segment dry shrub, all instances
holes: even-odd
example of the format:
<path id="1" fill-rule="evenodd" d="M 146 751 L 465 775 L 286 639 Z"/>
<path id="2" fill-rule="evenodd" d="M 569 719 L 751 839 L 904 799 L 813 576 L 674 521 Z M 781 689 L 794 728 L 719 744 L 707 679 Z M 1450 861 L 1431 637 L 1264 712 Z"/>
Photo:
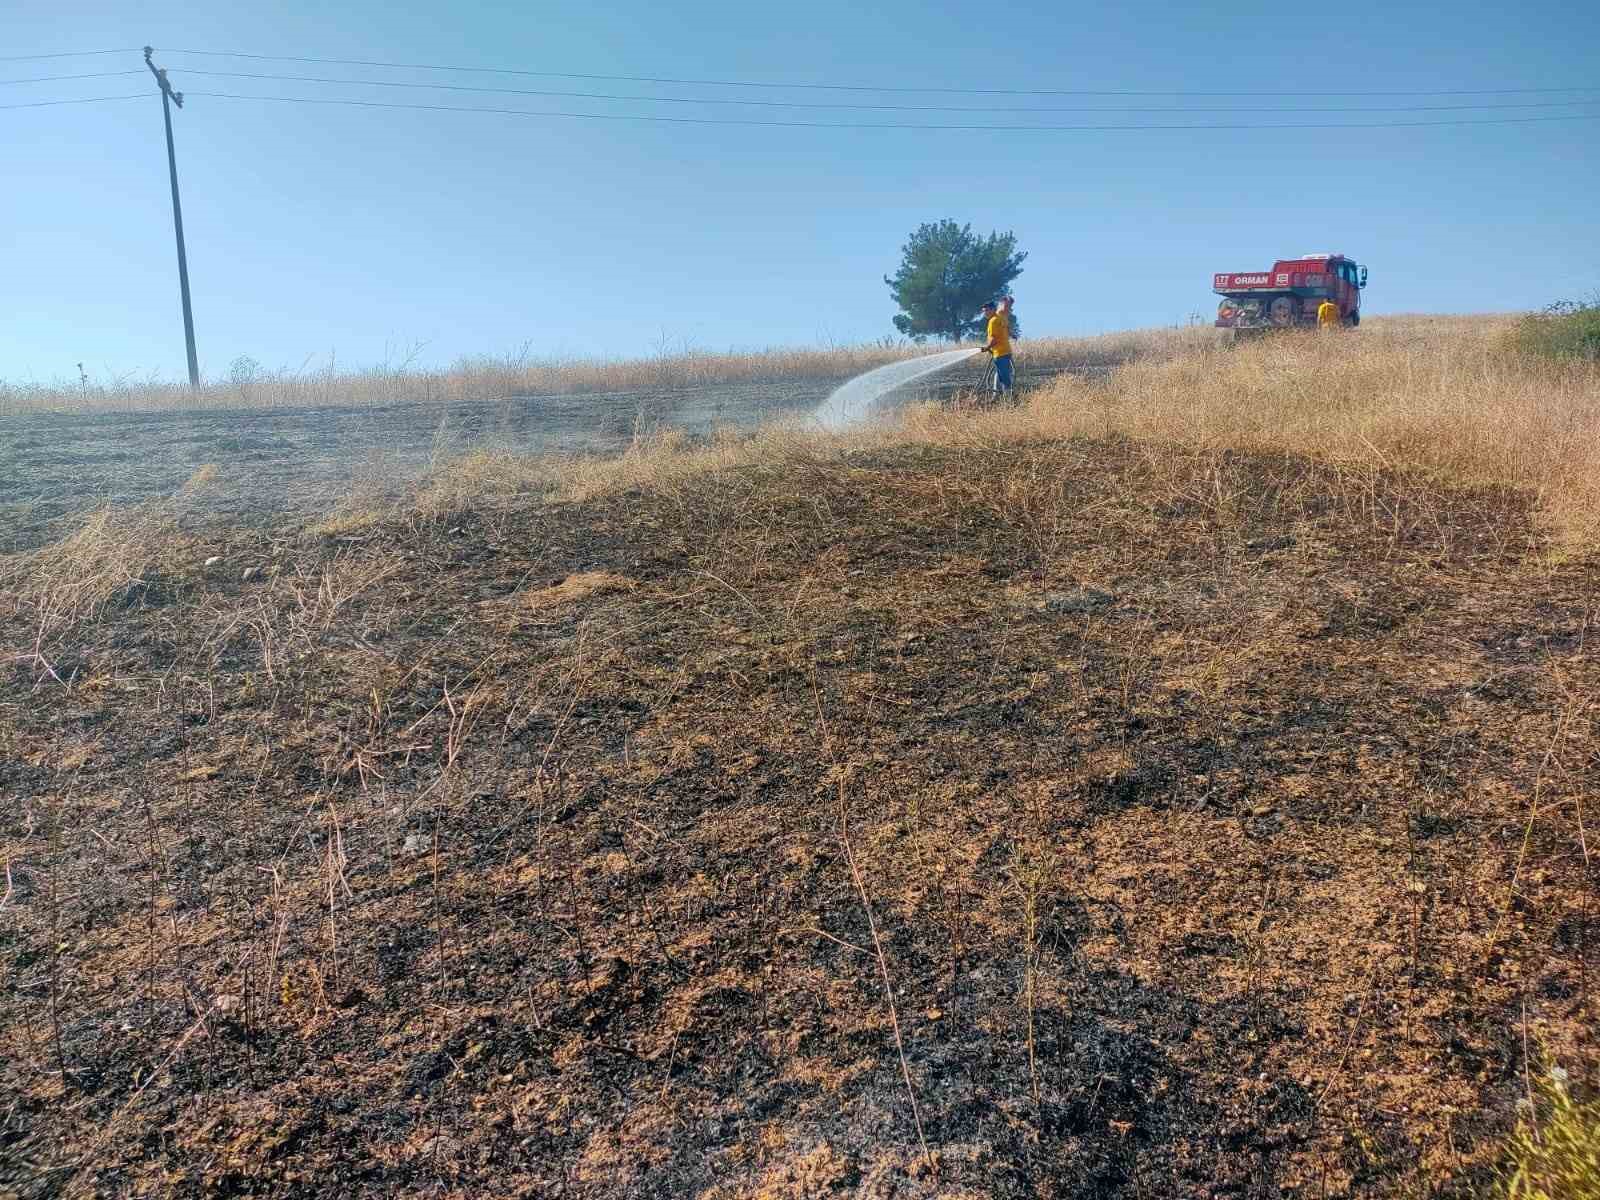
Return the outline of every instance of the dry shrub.
<path id="1" fill-rule="evenodd" d="M 60 539 L 26 552 L 0 557 L 0 620 L 17 622 L 29 631 L 33 644 L 27 648 L 36 658 L 44 648 L 80 622 L 96 619 L 108 605 L 140 600 L 149 584 L 152 571 L 166 568 L 179 547 L 179 519 L 205 501 L 205 493 L 220 474 L 216 464 L 202 464 L 170 498 L 130 506 L 100 505 L 76 518 L 76 527 Z"/>
<path id="2" fill-rule="evenodd" d="M 258 374 L 244 388 L 222 380 L 208 382 L 198 390 L 163 380 L 115 381 L 105 385 L 55 384 L 0 384 L 0 413 L 199 410 L 378 405 L 399 402 L 432 403 L 537 396 L 688 389 L 716 384 L 848 377 L 879 365 L 924 352 L 920 347 L 871 345 L 834 349 L 781 349 L 720 353 L 689 349 L 631 361 L 563 357 L 533 359 L 525 355 L 468 358 L 442 370 L 374 368 L 362 371 L 285 371 Z"/>
<path id="3" fill-rule="evenodd" d="M 1023 382 L 1028 366 L 1037 365 L 1077 368 L 1111 367 L 1137 360 L 1161 361 L 1220 344 L 1218 331 L 1209 326 L 1186 326 L 1129 330 L 1084 337 L 1065 337 L 1018 340 L 1016 353 Z"/>
<path id="4" fill-rule="evenodd" d="M 376 527 L 392 517 L 396 511 L 394 505 L 374 496 L 365 490 L 358 490 L 341 498 L 325 518 L 308 526 L 307 532 L 317 536 L 330 537 L 358 534 Z"/>
<path id="5" fill-rule="evenodd" d="M 556 493 L 563 499 L 577 500 L 634 489 L 653 491 L 669 490 L 689 478 L 761 463 L 779 463 L 811 441 L 806 434 L 786 425 L 776 424 L 753 431 L 741 431 L 730 428 L 719 429 L 709 440 L 695 443 L 678 430 L 665 430 L 636 438 L 622 455 L 611 457 L 584 457 L 565 460 L 556 482 Z"/>

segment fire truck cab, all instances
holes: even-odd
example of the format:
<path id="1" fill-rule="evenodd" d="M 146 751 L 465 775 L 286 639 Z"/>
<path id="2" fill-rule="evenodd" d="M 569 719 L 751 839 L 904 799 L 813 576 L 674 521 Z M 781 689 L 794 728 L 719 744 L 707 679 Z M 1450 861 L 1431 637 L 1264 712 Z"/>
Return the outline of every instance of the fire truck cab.
<path id="1" fill-rule="evenodd" d="M 1341 323 L 1352 328 L 1359 325 L 1361 291 L 1367 284 L 1367 269 L 1345 255 L 1324 253 L 1277 261 L 1270 271 L 1217 273 L 1212 288 L 1220 296 L 1215 327 L 1241 332 L 1317 325 L 1317 309 L 1325 301 L 1332 301 L 1338 309 Z"/>

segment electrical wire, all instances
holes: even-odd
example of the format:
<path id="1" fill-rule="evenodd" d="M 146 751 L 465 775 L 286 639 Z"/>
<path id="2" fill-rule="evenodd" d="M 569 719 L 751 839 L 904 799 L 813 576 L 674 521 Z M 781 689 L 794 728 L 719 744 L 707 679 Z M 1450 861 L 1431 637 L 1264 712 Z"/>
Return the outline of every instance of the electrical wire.
<path id="1" fill-rule="evenodd" d="M 372 87 L 396 89 L 453 91 L 470 93 L 635 102 L 821 110 L 854 110 L 920 112 L 1051 113 L 1231 113 L 1369 113 L 1534 109 L 1600 104 L 1600 97 L 1585 99 L 1429 105 L 1337 106 L 1294 106 L 1265 109 L 1232 107 L 1018 106 L 922 105 L 788 101 L 717 97 L 688 97 L 492 87 L 469 85 L 244 72 L 214 71 L 174 67 L 185 77 L 193 76 Z"/>
<path id="2" fill-rule="evenodd" d="M 126 53 L 142 53 L 142 47 L 126 47 L 122 48 L 26 55 L 16 55 L 0 56 L 0 61 L 34 61 L 78 57 L 85 57 Z"/>
<path id="3" fill-rule="evenodd" d="M 308 97 L 258 95 L 186 90 L 184 96 L 379 109 L 492 114 L 582 120 L 647 122 L 701 125 L 852 130 L 911 130 L 965 132 L 1076 132 L 1371 129 L 1518 124 L 1549 122 L 1600 120 L 1600 113 L 1554 116 L 1378 122 L 1329 122 L 1080 125 L 868 123 L 819 122 L 687 117 L 637 114 L 610 114 L 557 111 L 537 111 L 479 106 L 453 106 Z"/>
<path id="4" fill-rule="evenodd" d="M 0 86 L 15 84 L 28 84 L 70 80 L 77 80 L 145 74 L 143 69 L 135 68 L 129 70 L 45 76 L 20 79 L 0 79 Z"/>
<path id="5" fill-rule="evenodd" d="M 152 90 L 138 93 L 110 96 L 102 96 L 29 102 L 0 104 L 0 110 L 9 109 L 20 109 L 79 104 L 84 104 L 147 98 L 161 94 Z"/>
<path id="6" fill-rule="evenodd" d="M 1280 97 L 1284 91 L 1221 91 L 1098 89 L 1028 89 L 917 87 L 829 83 L 809 81 L 791 82 L 684 78 L 591 73 L 560 72 L 450 64 L 416 63 L 191 49 L 168 49 L 165 53 L 207 57 L 220 57 L 264 61 L 508 75 L 600 81 L 723 87 L 923 94 L 1112 97 Z M 1348 90 L 1332 93 L 1339 96 L 1398 97 L 1485 96 L 1497 95 L 1583 93 L 1600 92 L 1600 86 L 1585 86 L 1396 90 Z M 115 48 L 27 55 L 2 55 L 0 62 L 36 61 L 142 52 L 142 47 Z M 85 75 L 44 78 L 89 78 Z M 138 73 L 133 71 L 104 74 Z M 35 80 L 0 81 L 31 82 Z"/>
<path id="7" fill-rule="evenodd" d="M 928 93 L 978 95 L 1101 96 L 1122 97 L 1155 96 L 1247 97 L 1252 96 L 1281 96 L 1283 91 L 1090 90 L 915 87 L 807 82 L 740 81 L 544 71 L 474 66 L 397 62 L 186 49 L 166 49 L 163 53 L 210 57 L 230 57 L 250 60 L 420 70 L 464 72 L 603 81 L 727 87 L 897 93 Z M 1421 90 L 1341 91 L 1333 94 L 1345 96 L 1449 96 L 1592 92 L 1600 92 L 1600 86 Z"/>

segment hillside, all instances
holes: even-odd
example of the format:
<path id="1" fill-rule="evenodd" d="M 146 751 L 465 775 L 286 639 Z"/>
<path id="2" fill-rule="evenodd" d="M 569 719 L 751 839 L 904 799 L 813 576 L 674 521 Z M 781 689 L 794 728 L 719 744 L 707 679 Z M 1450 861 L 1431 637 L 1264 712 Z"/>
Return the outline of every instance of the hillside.
<path id="1" fill-rule="evenodd" d="M 1374 321 L 1351 339 L 1307 337 L 1130 362 L 1103 379 L 1062 378 L 1014 412 L 911 411 L 899 425 L 831 438 L 778 430 L 687 444 L 671 437 L 608 460 L 529 461 L 481 454 L 441 468 L 392 508 L 361 500 L 283 528 L 191 522 L 179 503 L 102 513 L 52 547 L 0 560 L 0 854 L 9 881 L 0 910 L 0 1161 L 25 1194 L 881 1197 L 1481 1194 L 1507 1162 L 1507 1138 L 1555 1065 L 1581 1090 L 1595 1085 L 1593 802 L 1600 779 L 1597 368 L 1513 355 L 1477 322 Z"/>

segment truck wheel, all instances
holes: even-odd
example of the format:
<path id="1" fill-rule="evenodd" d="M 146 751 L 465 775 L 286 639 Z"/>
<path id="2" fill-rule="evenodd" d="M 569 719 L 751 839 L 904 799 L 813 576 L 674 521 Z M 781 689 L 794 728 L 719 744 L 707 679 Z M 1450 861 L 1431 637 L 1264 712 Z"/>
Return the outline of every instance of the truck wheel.
<path id="1" fill-rule="evenodd" d="M 1351 328 L 1359 327 L 1360 321 L 1360 314 L 1359 309 L 1352 311 L 1347 318 L 1347 322 Z"/>

